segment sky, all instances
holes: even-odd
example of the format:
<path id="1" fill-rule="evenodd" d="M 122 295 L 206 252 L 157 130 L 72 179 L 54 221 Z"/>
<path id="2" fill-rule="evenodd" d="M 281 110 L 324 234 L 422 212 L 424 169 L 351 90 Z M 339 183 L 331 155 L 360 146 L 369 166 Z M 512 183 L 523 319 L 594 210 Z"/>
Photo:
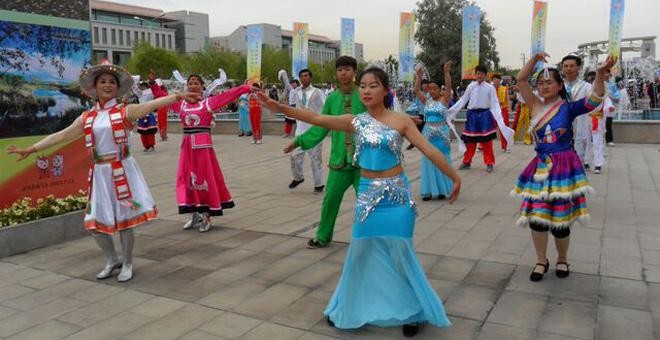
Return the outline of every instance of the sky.
<path id="1" fill-rule="evenodd" d="M 382 59 L 391 54 L 398 55 L 398 41 L 399 13 L 415 10 L 417 0 L 252 0 L 244 1 L 222 0 L 109 0 L 112 1 L 159 9 L 166 11 L 187 10 L 209 14 L 210 36 L 228 35 L 239 25 L 265 22 L 280 25 L 285 29 L 291 29 L 293 21 L 310 23 L 310 33 L 324 35 L 332 39 L 340 39 L 339 25 L 341 17 L 351 17 L 356 19 L 356 41 L 364 44 L 364 55 L 367 60 Z M 562 56 L 577 49 L 577 44 L 608 39 L 609 15 L 609 0 L 549 0 L 546 45 L 547 51 L 551 56 L 550 62 L 560 60 Z M 486 14 L 486 18 L 495 28 L 495 36 L 502 66 L 517 68 L 522 64 L 522 53 L 529 55 L 531 32 L 532 0 L 475 0 Z M 656 58 L 660 60 L 660 26 L 658 18 L 660 14 L 660 0 L 626 0 L 623 37 L 656 36 Z"/>

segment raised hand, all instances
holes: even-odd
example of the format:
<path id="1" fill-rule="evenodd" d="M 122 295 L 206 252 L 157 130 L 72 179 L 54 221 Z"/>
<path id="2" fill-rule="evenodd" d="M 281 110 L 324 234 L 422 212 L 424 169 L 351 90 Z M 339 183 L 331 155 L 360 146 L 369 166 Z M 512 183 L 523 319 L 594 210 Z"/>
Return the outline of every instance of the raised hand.
<path id="1" fill-rule="evenodd" d="M 36 150 L 33 146 L 26 148 L 18 148 L 14 146 L 9 146 L 6 150 L 8 154 L 17 154 L 20 156 L 17 160 L 17 161 L 21 161 L 23 160 L 33 153 L 37 151 Z"/>
<path id="2" fill-rule="evenodd" d="M 545 52 L 539 52 L 535 54 L 532 59 L 534 62 L 535 63 L 539 61 L 541 61 L 546 62 L 547 60 L 545 59 L 551 56 Z"/>
<path id="3" fill-rule="evenodd" d="M 604 60 L 604 61 L 600 63 L 597 70 L 600 72 L 608 71 L 609 70 L 617 63 L 618 59 L 617 57 L 610 55 Z"/>
<path id="4" fill-rule="evenodd" d="M 443 66 L 443 71 L 446 72 L 450 71 L 451 69 L 451 67 L 453 63 L 454 62 L 450 60 L 446 62 Z"/>
<path id="5" fill-rule="evenodd" d="M 424 69 L 422 67 L 418 67 L 416 70 L 416 74 L 419 79 L 422 79 L 424 75 Z"/>
<path id="6" fill-rule="evenodd" d="M 265 106 L 270 110 L 274 112 L 276 112 L 279 110 L 279 106 L 280 104 L 269 97 L 263 92 L 261 91 L 256 93 L 257 98 L 262 102 L 262 104 Z"/>

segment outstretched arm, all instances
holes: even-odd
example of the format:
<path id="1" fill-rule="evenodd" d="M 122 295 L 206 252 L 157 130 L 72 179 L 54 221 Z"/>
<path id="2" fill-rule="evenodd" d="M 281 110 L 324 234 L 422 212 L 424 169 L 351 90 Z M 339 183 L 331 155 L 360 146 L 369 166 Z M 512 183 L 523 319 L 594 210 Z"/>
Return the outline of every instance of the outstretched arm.
<path id="1" fill-rule="evenodd" d="M 137 104 L 131 104 L 126 106 L 127 114 L 127 119 L 130 121 L 134 121 L 147 115 L 148 114 L 161 107 L 170 105 L 176 102 L 184 99 L 188 100 L 193 101 L 201 99 L 201 94 L 197 93 L 187 92 L 185 93 L 179 93 L 172 95 L 165 96 L 145 103 Z"/>
<path id="2" fill-rule="evenodd" d="M 461 180 L 456 171 L 448 162 L 440 151 L 427 141 L 419 131 L 415 125 L 411 120 L 408 119 L 404 128 L 404 136 L 427 157 L 433 162 L 435 166 L 451 179 L 453 183 L 453 188 L 448 200 L 452 204 L 457 198 L 459 194 L 461 185 Z"/>
<path id="3" fill-rule="evenodd" d="M 593 84 L 593 93 L 599 97 L 603 97 L 605 90 L 605 76 L 606 72 L 610 70 L 617 62 L 617 58 L 611 55 L 609 55 L 598 67 L 596 74 L 596 77 Z"/>
<path id="4" fill-rule="evenodd" d="M 333 130 L 349 131 L 353 131 L 352 121 L 353 116 L 349 114 L 338 116 L 329 116 L 315 113 L 314 111 L 295 108 L 280 103 L 270 98 L 264 92 L 258 92 L 257 95 L 261 102 L 272 111 L 277 112 L 282 112 L 288 116 L 311 124 Z"/>
<path id="5" fill-rule="evenodd" d="M 20 156 L 18 162 L 26 158 L 30 155 L 61 143 L 70 142 L 77 139 L 83 135 L 83 131 L 82 116 L 77 117 L 73 123 L 61 131 L 51 134 L 29 147 L 25 148 L 18 148 L 14 146 L 9 146 L 6 151 L 11 154 L 17 154 Z"/>
<path id="6" fill-rule="evenodd" d="M 445 106 L 447 106 L 448 107 L 452 97 L 452 83 L 450 71 L 451 71 L 451 66 L 453 63 L 452 61 L 448 61 L 443 65 L 444 77 L 445 93 L 443 97 L 444 102 Z"/>
<path id="7" fill-rule="evenodd" d="M 210 109 L 214 111 L 219 109 L 224 106 L 230 103 L 241 96 L 242 94 L 249 93 L 253 91 L 253 87 L 249 85 L 241 85 L 243 86 L 238 86 L 214 96 L 209 97 L 207 101 Z"/>
<path id="8" fill-rule="evenodd" d="M 535 56 L 531 58 L 528 62 L 519 72 L 516 78 L 519 92 L 530 109 L 530 112 L 534 112 L 534 108 L 540 106 L 541 102 L 538 97 L 534 94 L 531 86 L 528 81 L 531 76 L 535 66 L 539 61 L 545 61 L 545 59 L 548 55 L 544 52 L 538 52 Z"/>

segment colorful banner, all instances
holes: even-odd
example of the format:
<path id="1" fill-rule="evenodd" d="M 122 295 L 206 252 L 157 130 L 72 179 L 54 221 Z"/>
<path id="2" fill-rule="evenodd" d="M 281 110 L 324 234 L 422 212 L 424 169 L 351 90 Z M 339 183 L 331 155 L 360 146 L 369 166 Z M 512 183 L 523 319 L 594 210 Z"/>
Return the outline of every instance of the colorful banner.
<path id="1" fill-rule="evenodd" d="M 621 60 L 621 43 L 623 27 L 623 21 L 625 5 L 625 0 L 611 0 L 609 35 L 609 54 L 619 59 L 615 66 L 611 69 L 612 75 L 619 75 L 621 70 L 620 66 Z"/>
<path id="2" fill-rule="evenodd" d="M 400 14 L 400 30 L 399 53 L 399 81 L 405 81 L 412 82 L 414 73 L 414 66 L 415 54 L 414 50 L 415 44 L 414 36 L 415 30 L 415 17 L 414 13 L 402 12 Z"/>
<path id="3" fill-rule="evenodd" d="M 0 17 L 0 68 L 0 167 L 0 208 L 8 207 L 17 200 L 26 197 L 32 198 L 33 202 L 50 194 L 61 198 L 87 188 L 87 177 L 89 166 L 88 154 L 81 139 L 68 144 L 56 146 L 39 152 L 18 163 L 16 155 L 9 155 L 5 151 L 8 146 L 27 147 L 49 134 L 59 131 L 70 125 L 85 110 L 91 106 L 89 99 L 81 95 L 78 79 L 79 74 L 89 65 L 92 54 L 88 2 L 76 0 L 53 0 L 37 2 L 13 2 L 1 5 Z"/>
<path id="4" fill-rule="evenodd" d="M 475 68 L 479 63 L 479 57 L 480 25 L 481 13 L 479 7 L 475 6 L 466 6 L 463 11 L 462 42 L 462 79 L 475 79 Z"/>
<path id="5" fill-rule="evenodd" d="M 298 75 L 301 70 L 309 68 L 308 67 L 309 39 L 309 25 L 306 23 L 298 23 L 294 22 L 293 25 L 292 50 L 292 78 L 299 79 Z"/>
<path id="6" fill-rule="evenodd" d="M 260 25 L 247 25 L 247 77 L 248 81 L 259 82 L 261 78 L 261 62 L 263 38 L 263 27 Z"/>
<path id="7" fill-rule="evenodd" d="M 545 38 L 546 34 L 547 12 L 548 3 L 544 1 L 538 1 L 534 1 L 532 24 L 531 47 L 530 58 L 532 58 L 539 52 L 545 52 Z M 538 62 L 535 67 L 535 71 L 540 70 L 543 66 L 543 62 Z"/>
<path id="8" fill-rule="evenodd" d="M 355 19 L 351 18 L 341 18 L 341 38 L 340 55 L 344 56 L 348 56 L 355 57 Z"/>

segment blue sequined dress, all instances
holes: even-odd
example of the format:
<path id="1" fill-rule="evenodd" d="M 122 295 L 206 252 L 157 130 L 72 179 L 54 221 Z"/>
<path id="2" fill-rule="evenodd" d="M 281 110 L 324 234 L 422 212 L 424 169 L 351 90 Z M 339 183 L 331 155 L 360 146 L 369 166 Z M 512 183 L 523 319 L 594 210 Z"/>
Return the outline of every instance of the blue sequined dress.
<path id="1" fill-rule="evenodd" d="M 452 325 L 446 315 L 441 300 L 429 284 L 414 250 L 413 239 L 416 211 L 411 196 L 409 183 L 405 173 L 391 178 L 370 179 L 362 177 L 359 184 L 352 238 L 344 263 L 342 274 L 334 293 L 324 313 L 339 329 L 354 329 L 368 324 L 385 327 L 417 322 L 427 322 L 439 327 Z M 401 146 L 403 139 L 398 131 L 380 122 L 367 113 L 354 117 L 353 124 L 355 131 L 355 160 L 363 170 L 380 171 L 395 167 L 402 162 Z"/>
<path id="2" fill-rule="evenodd" d="M 450 130 L 445 119 L 445 113 L 447 108 L 442 102 L 428 99 L 425 108 L 425 125 L 422 133 L 427 140 L 443 154 L 449 164 L 451 164 L 450 145 Z M 448 196 L 451 192 L 453 185 L 452 181 L 445 175 L 426 157 L 422 156 L 420 164 L 420 195 L 429 197 Z"/>

